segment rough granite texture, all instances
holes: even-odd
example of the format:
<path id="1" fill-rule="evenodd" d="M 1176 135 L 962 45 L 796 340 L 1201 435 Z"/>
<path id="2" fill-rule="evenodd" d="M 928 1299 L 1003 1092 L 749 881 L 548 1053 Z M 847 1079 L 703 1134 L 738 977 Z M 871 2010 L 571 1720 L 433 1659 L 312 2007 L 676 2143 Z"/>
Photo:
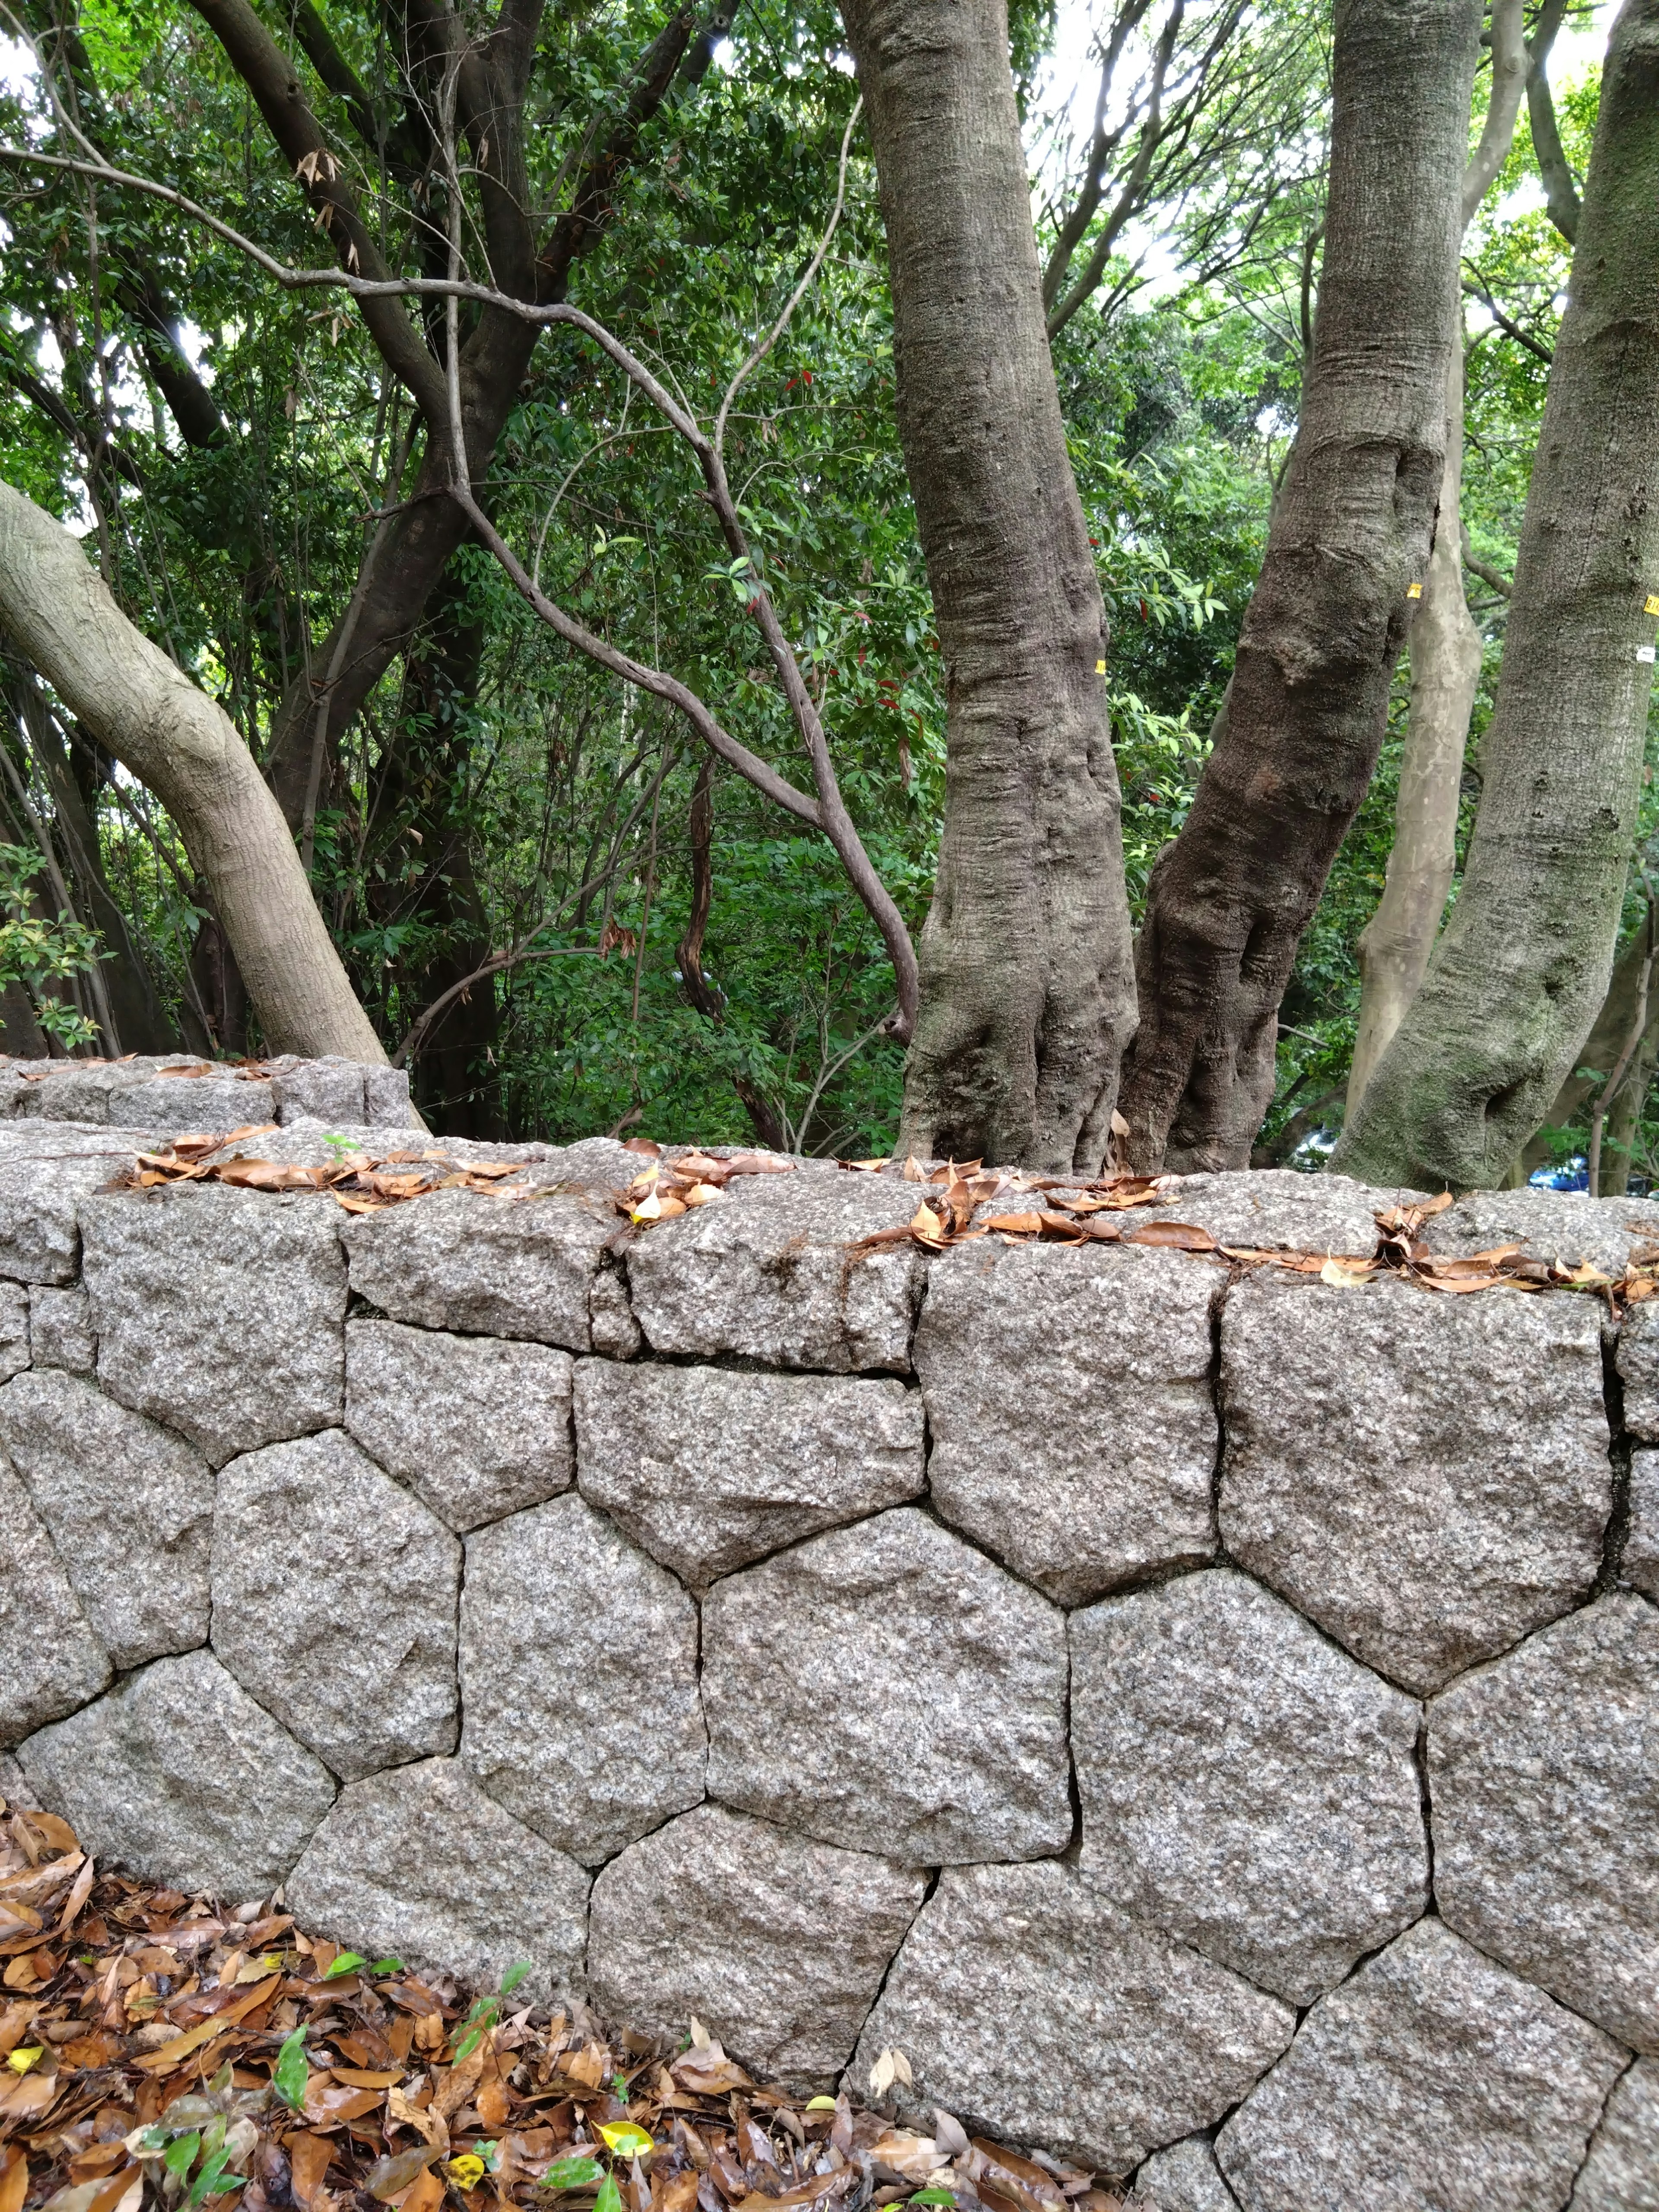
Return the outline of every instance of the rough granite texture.
<path id="1" fill-rule="evenodd" d="M 87 1379 L 50 1370 L 19 1375 L 0 1389 L 0 1443 L 30 1493 L 92 1628 L 117 1668 L 126 1668 L 204 1644 L 209 1634 L 209 1556 L 215 1501 L 214 1477 L 204 1461 L 176 1436 L 107 1399 Z"/>
<path id="2" fill-rule="evenodd" d="M 921 2118 L 934 2103 L 1011 2141 L 1038 2143 L 1112 2175 L 1129 2172 L 1152 2148 L 1213 2124 L 1248 2092 L 1289 2043 L 1296 2023 L 1291 2009 L 1197 1954 L 1129 1920 L 1073 1868 L 1052 1862 L 946 1869 L 903 1945 L 861 2037 L 848 2078 L 861 2084 L 880 2050 L 896 2045 L 909 2057 L 915 2087 L 902 2102 Z"/>
<path id="3" fill-rule="evenodd" d="M 276 1100 L 273 1084 L 216 1073 L 195 1078 L 158 1078 L 111 1094 L 109 1118 L 112 1125 L 145 1127 L 161 1133 L 219 1133 L 246 1125 L 270 1122 L 277 1120 Z"/>
<path id="4" fill-rule="evenodd" d="M 1219 2132 L 1217 2160 L 1245 2212 L 1553 2212 L 1565 2203 L 1625 2054 L 1599 2031 L 1482 1956 L 1437 1921 L 1424 1920 L 1401 1936 L 1307 2015 L 1288 2054 Z"/>
<path id="5" fill-rule="evenodd" d="M 1626 1314 L 1619 1334 L 1615 1364 L 1622 1384 L 1624 1419 L 1628 1431 L 1635 1437 L 1659 1443 L 1659 1300 L 1649 1300 L 1632 1306 Z"/>
<path id="6" fill-rule="evenodd" d="M 158 1661 L 124 1681 L 98 1703 L 28 1737 L 19 1748 L 20 1763 L 46 1804 L 68 1816 L 86 1849 L 143 1875 L 235 1899 L 264 1895 L 286 1876 L 335 1797 L 335 1784 L 322 1764 L 282 1729 L 211 1654 L 202 1650 Z"/>
<path id="7" fill-rule="evenodd" d="M 1659 1242 L 1659 1203 L 1632 1197 L 1590 1202 L 1583 1194 L 1529 1188 L 1522 1189 L 1472 1193 L 1425 1225 L 1424 1238 L 1432 1251 L 1466 1255 L 1511 1243 L 1522 1245 L 1528 1257 L 1575 1264 L 1583 1260 L 1613 1278 L 1624 1274 L 1638 1249 Z"/>
<path id="8" fill-rule="evenodd" d="M 451 1528 L 462 1533 L 549 1498 L 568 1487 L 573 1474 L 570 1430 L 572 1361 L 568 1353 L 537 1344 L 464 1336 L 380 1322 L 355 1321 L 346 1325 L 346 1427 L 386 1471 L 405 1482 Z"/>
<path id="9" fill-rule="evenodd" d="M 1507 1290 L 1448 1297 L 1389 1281 L 1344 1290 L 1262 1272 L 1231 1291 L 1222 1322 L 1222 1393 L 1226 1435 L 1220 1498 L 1221 1536 L 1236 1562 L 1269 1584 L 1367 1662 L 1419 1694 L 1436 1691 L 1469 1664 L 1493 1656 L 1580 1600 L 1595 1577 L 1613 1500 L 1597 1304 L 1583 1296 L 1532 1297 Z"/>
<path id="10" fill-rule="evenodd" d="M 1154 2154 L 1139 2170 L 1127 2201 L 1127 2212 L 1237 2212 L 1237 2202 L 1221 2175 L 1208 2141 L 1191 2139 Z"/>
<path id="11" fill-rule="evenodd" d="M 1471 1942 L 1641 2051 L 1659 2055 L 1659 1610 L 1632 1594 L 1613 1594 L 1545 1631 L 1437 1698 L 1430 1711 L 1427 1756 L 1435 1839 L 1437 1895 L 1443 1918 Z"/>
<path id="12" fill-rule="evenodd" d="M 1659 2212 L 1659 1310 L 1560 1291 L 1437 1297 L 1392 1281 L 1352 1291 L 1153 1247 L 969 1245 L 945 1255 L 862 1239 L 908 1220 L 925 1188 L 799 1160 L 667 1224 L 635 1228 L 614 1200 L 645 1163 L 611 1139 L 514 1146 L 434 1139 L 414 1124 L 401 1073 L 281 1060 L 262 1073 L 283 1124 L 229 1149 L 306 1164 L 403 1151 L 507 1167 L 507 1197 L 453 1191 L 351 1219 L 326 1195 L 190 1186 L 109 1192 L 155 1133 L 118 1125 L 140 1087 L 165 1127 L 214 1101 L 247 1118 L 261 1085 L 131 1063 L 0 1062 L 0 1795 L 67 1814 L 100 1857 L 234 1903 L 285 1887 L 304 1926 L 489 1986 L 521 1957 L 550 2003 L 583 1998 L 675 2040 L 695 2012 L 758 2071 L 817 2089 L 896 2046 L 917 2077 L 890 2109 L 931 2133 L 934 2100 L 973 2128 L 1134 2181 L 1136 2212 Z M 1124 1226 L 1183 1218 L 1255 1249 L 1367 1250 L 1390 1192 L 1279 1172 L 1185 1178 Z M 1659 1233 L 1659 1206 L 1523 1192 L 1473 1197 L 1431 1225 L 1443 1250 L 1504 1241 L 1620 1267 Z M 1603 1396 L 1604 1340 L 1624 1386 Z"/>
<path id="13" fill-rule="evenodd" d="M 627 1271 L 635 1314 L 653 1351 L 708 1358 L 733 1352 L 776 1367 L 835 1371 L 908 1371 L 910 1336 L 926 1273 L 921 1254 L 910 1244 L 851 1249 L 863 1236 L 910 1220 L 922 1195 L 915 1185 L 816 1167 L 790 1174 L 735 1178 L 719 1201 L 692 1210 L 650 1231 L 628 1248 Z"/>
<path id="14" fill-rule="evenodd" d="M 1171 1178 L 1168 1188 L 1170 1217 L 1205 1227 L 1223 1244 L 1247 1249 L 1290 1249 L 1328 1255 L 1370 1255 L 1379 1238 L 1375 1216 L 1378 1210 L 1424 1196 L 1409 1191 L 1376 1191 L 1339 1175 L 1308 1176 L 1294 1170 L 1223 1171 Z"/>
<path id="15" fill-rule="evenodd" d="M 0 1282 L 0 1382 L 27 1368 L 31 1356 L 29 1327 L 29 1291 L 21 1285 Z"/>
<path id="16" fill-rule="evenodd" d="M 0 1275 L 18 1282 L 62 1286 L 74 1282 L 81 1255 L 80 1208 L 149 1141 L 147 1136 L 113 1139 L 98 1128 L 21 1127 L 3 1132 L 9 1140 L 0 1150 Z"/>
<path id="17" fill-rule="evenodd" d="M 708 1790 L 717 1798 L 853 1850 L 879 1842 L 887 1856 L 914 1863 L 1033 1857 L 1064 1849 L 1073 1831 L 1063 1712 L 1066 1671 L 1064 1617 L 1047 1601 L 915 1508 L 901 1507 L 849 1529 L 833 1531 L 714 1585 L 703 1607 L 703 1693 L 709 1729 Z"/>
<path id="18" fill-rule="evenodd" d="M 1083 1865 L 1116 1902 L 1294 2004 L 1305 2005 L 1340 1980 L 1361 1953 L 1376 1948 L 1424 1911 L 1429 1866 L 1415 1755 L 1420 1708 L 1328 1643 L 1297 1614 L 1241 1574 L 1215 1569 L 1101 1604 L 1072 1617 L 1072 1735 L 1083 1811 Z"/>
<path id="19" fill-rule="evenodd" d="M 1626 2073 L 1613 2088 L 1571 2197 L 1570 2212 L 1659 2212 L 1659 2063 L 1642 2058 Z"/>
<path id="20" fill-rule="evenodd" d="M 1632 1453 L 1629 1491 L 1629 1521 L 1621 1565 L 1623 1578 L 1650 1597 L 1659 1601 L 1659 1452 Z"/>
<path id="21" fill-rule="evenodd" d="M 509 1966 L 524 1960 L 533 1970 L 523 1978 L 521 2002 L 539 2002 L 581 1990 L 589 1876 L 579 1865 L 528 1830 L 481 1790 L 455 1759 L 434 1758 L 349 1784 L 341 1793 L 287 1882 L 287 1910 L 370 1957 L 392 1954 L 416 1969 L 458 1974 L 483 1989 L 495 1989 Z"/>
<path id="22" fill-rule="evenodd" d="M 98 1380 L 110 1396 L 179 1431 L 216 1466 L 239 1453 L 319 1430 L 341 1419 L 346 1270 L 337 1239 L 338 1211 L 307 1194 L 275 1194 L 205 1184 L 183 1184 L 89 1199 L 81 1207 L 86 1279 L 98 1341 Z"/>
<path id="23" fill-rule="evenodd" d="M 460 1617 L 460 1674 L 465 1718 L 460 1755 L 484 1789 L 526 1825 L 586 1866 L 595 1865 L 702 1797 L 706 1738 L 697 1677 L 697 1608 L 678 1583 L 578 1496 L 566 1495 L 470 1536 Z"/>
<path id="24" fill-rule="evenodd" d="M 890 1961 L 923 1901 L 926 1875 L 875 1856 L 813 1844 L 777 1825 L 708 1804 L 689 1812 L 625 1850 L 594 1881 L 588 1957 L 589 1994 L 603 2009 L 646 2032 L 677 2038 L 694 2014 L 739 2062 L 766 2080 L 779 2079 L 805 2094 L 830 2091 L 848 2061 Z"/>
<path id="25" fill-rule="evenodd" d="M 896 1381 L 820 1376 L 783 1376 L 589 1360 L 576 1368 L 575 1415 L 580 1486 L 584 1496 L 696 1590 L 799 1539 L 915 1498 L 924 1488 L 923 1410 L 920 1395 Z"/>
<path id="26" fill-rule="evenodd" d="M 1059 1602 L 1074 1606 L 1161 1569 L 1206 1560 L 1217 1548 L 1212 1488 L 1219 1436 L 1211 1389 L 1211 1304 L 1224 1279 L 1182 1254 L 985 1243 L 960 1247 L 933 1267 L 914 1350 L 932 1432 L 928 1485 L 939 1515 Z"/>
<path id="27" fill-rule="evenodd" d="M 92 1327 L 88 1298 L 83 1287 L 55 1288 L 36 1285 L 28 1289 L 29 1360 L 36 1368 L 51 1368 L 90 1376 L 96 1370 L 96 1337 Z"/>
<path id="28" fill-rule="evenodd" d="M 91 1629 L 28 1492 L 9 1464 L 0 1457 L 0 1745 L 14 1745 L 35 1729 L 76 1711 L 108 1685 L 112 1671 L 107 1656 Z"/>
<path id="29" fill-rule="evenodd" d="M 375 1467 L 341 1431 L 247 1454 L 220 1474 L 212 1550 L 215 1649 L 246 1688 L 345 1782 L 456 1745 L 456 1596 L 461 1561 L 460 1544 L 427 1509 Z"/>
<path id="30" fill-rule="evenodd" d="M 456 1188 L 349 1222 L 344 1231 L 352 1290 L 391 1318 L 430 1328 L 539 1341 L 586 1352 L 591 1346 L 587 1298 L 605 1243 L 620 1226 L 615 1212 L 599 1197 L 541 1195 L 524 1200 Z"/>

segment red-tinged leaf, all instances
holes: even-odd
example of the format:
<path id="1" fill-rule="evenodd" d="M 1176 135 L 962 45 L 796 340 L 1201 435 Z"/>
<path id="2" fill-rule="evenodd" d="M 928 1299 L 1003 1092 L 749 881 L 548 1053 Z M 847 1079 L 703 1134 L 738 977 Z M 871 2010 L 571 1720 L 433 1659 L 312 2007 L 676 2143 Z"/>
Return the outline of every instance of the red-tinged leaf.
<path id="1" fill-rule="evenodd" d="M 1123 1241 L 1133 1243 L 1197 1252 L 1207 1252 L 1218 1249 L 1217 1241 L 1208 1231 L 1195 1224 L 1170 1220 L 1156 1220 L 1127 1232 Z"/>

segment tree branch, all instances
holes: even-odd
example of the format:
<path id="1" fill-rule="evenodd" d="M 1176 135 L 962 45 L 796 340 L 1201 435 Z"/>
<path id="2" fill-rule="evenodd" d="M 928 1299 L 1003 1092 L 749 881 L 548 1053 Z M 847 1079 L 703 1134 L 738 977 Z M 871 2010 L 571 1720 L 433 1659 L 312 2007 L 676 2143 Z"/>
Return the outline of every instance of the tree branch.
<path id="1" fill-rule="evenodd" d="M 1577 183 L 1561 142 L 1547 73 L 1549 53 L 1572 0 L 1544 0 L 1528 51 L 1527 96 L 1534 147 L 1546 190 L 1547 211 L 1555 227 L 1570 246 L 1577 243 L 1581 201 Z"/>

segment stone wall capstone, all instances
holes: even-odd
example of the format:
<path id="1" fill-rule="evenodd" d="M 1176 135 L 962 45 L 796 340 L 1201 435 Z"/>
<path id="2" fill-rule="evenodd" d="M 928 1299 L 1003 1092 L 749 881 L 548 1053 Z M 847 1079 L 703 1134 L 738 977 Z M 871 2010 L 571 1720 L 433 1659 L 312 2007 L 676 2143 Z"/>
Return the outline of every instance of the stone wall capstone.
<path id="1" fill-rule="evenodd" d="M 111 1182 L 171 1133 L 266 1123 L 230 1152 L 303 1164 L 431 1146 L 392 1074 L 345 1063 L 0 1065 L 0 1790 L 63 1812 L 88 1849 L 191 1893 L 269 1897 L 334 1940 L 486 1984 L 522 1958 L 537 2000 L 583 1999 L 645 2033 L 678 2036 L 695 2013 L 740 2061 L 815 2093 L 904 2051 L 893 2109 L 931 2128 L 931 2111 L 1126 2181 L 1145 2212 L 1656 2212 L 1659 2176 L 1659 1308 L 1560 1290 L 1438 1296 L 1395 1277 L 1357 1285 L 1206 1253 L 1111 1246 L 975 1239 L 937 1255 L 878 1237 L 915 1210 L 902 1179 L 782 1159 L 682 1217 L 633 1229 L 612 1201 L 641 1163 L 619 1144 L 444 1147 L 511 1174 L 354 1216 L 325 1192 Z M 1365 1252 L 1395 1193 L 1273 1172 L 1185 1178 L 1159 1210 L 1252 1252 Z M 1659 1235 L 1659 1206 L 1527 1191 L 1471 1197 L 1428 1224 L 1438 1253 L 1512 1243 L 1619 1274 Z"/>

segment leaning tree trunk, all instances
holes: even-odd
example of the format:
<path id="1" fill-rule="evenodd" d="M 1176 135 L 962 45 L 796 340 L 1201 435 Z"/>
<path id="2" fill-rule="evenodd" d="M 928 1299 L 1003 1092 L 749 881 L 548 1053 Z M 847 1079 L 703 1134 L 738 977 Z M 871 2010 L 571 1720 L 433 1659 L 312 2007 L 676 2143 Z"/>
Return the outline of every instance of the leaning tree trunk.
<path id="1" fill-rule="evenodd" d="M 1448 379 L 1446 448 L 1437 536 L 1408 642 L 1411 688 L 1391 847 L 1382 899 L 1358 942 L 1362 996 L 1345 1111 L 1352 1115 L 1423 980 L 1455 872 L 1458 810 L 1468 727 L 1484 657 L 1480 635 L 1468 611 L 1462 583 L 1461 533 L 1463 384 L 1461 347 L 1454 347 Z"/>
<path id="2" fill-rule="evenodd" d="M 1448 358 L 1455 341 L 1462 190 L 1472 81 L 1480 22 L 1480 0 L 1337 0 L 1334 117 L 1325 253 L 1315 337 L 1297 441 L 1273 514 L 1262 571 L 1243 626 L 1224 731 L 1205 769 L 1187 823 L 1156 863 L 1137 954 L 1141 1019 L 1121 1101 L 1132 1164 L 1183 1171 L 1243 1166 L 1273 1090 L 1278 1012 L 1297 949 L 1342 838 L 1367 789 L 1384 731 L 1389 685 L 1407 632 L 1409 587 L 1425 578 L 1442 486 Z"/>
<path id="3" fill-rule="evenodd" d="M 1333 1164 L 1368 1180 L 1468 1188 L 1494 1186 L 1543 1115 L 1577 1055 L 1607 990 L 1634 830 L 1650 702 L 1659 573 L 1659 0 L 1626 0 L 1610 41 L 1570 285 L 1524 514 L 1498 699 L 1483 747 L 1483 793 L 1459 897 L 1414 1004 L 1337 1147 Z"/>
<path id="4" fill-rule="evenodd" d="M 21 493 L 0 483 L 0 620 L 20 650 L 97 739 L 161 799 L 211 893 L 270 1049 L 380 1062 L 385 1052 L 353 992 L 315 904 L 279 808 L 230 719 L 126 619 L 76 540 Z"/>
<path id="5" fill-rule="evenodd" d="M 1012 77 L 1005 0 L 842 0 L 879 175 L 895 317 L 898 419 L 948 684 L 945 814 L 933 904 L 920 942 L 921 1008 L 908 1062 L 900 1143 L 908 1152 L 1094 1173 L 1108 1144 L 1121 1056 L 1134 1023 L 1129 926 L 1122 872 L 1119 795 L 1103 680 L 1104 615 L 1085 523 L 1071 471 L 1045 331 L 1040 273 Z"/>
<path id="6" fill-rule="evenodd" d="M 1453 346 L 1448 372 L 1445 456 L 1435 544 L 1409 640 L 1411 688 L 1395 809 L 1395 828 L 1382 899 L 1358 943 L 1362 985 L 1357 1036 L 1345 1110 L 1352 1114 L 1425 974 L 1455 870 L 1456 830 L 1465 748 L 1483 658 L 1480 635 L 1468 611 L 1462 578 L 1461 494 L 1464 432 L 1464 375 L 1462 342 Z M 1495 0 L 1492 13 L 1492 84 L 1480 143 L 1464 173 L 1462 200 L 1465 231 L 1506 161 L 1528 73 L 1522 0 Z"/>

